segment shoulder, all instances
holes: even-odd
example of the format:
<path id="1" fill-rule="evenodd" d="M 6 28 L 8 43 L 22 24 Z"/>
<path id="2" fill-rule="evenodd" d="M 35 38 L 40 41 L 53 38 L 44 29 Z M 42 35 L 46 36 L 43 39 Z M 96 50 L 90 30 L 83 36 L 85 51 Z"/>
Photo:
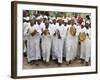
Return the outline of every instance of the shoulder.
<path id="1" fill-rule="evenodd" d="M 46 25 L 42 22 L 41 25 L 42 26 Z"/>
<path id="2" fill-rule="evenodd" d="M 37 27 L 39 25 L 37 23 L 33 26 Z"/>

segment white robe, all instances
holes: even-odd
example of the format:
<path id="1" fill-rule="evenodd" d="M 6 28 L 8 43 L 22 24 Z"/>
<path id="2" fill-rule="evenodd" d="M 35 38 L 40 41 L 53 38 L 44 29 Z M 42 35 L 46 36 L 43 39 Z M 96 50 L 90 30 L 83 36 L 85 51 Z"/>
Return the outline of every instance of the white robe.
<path id="1" fill-rule="evenodd" d="M 57 45 L 56 47 L 57 41 L 57 36 L 54 36 L 54 32 L 55 34 L 57 29 L 57 24 L 54 24 L 50 25 L 50 27 L 52 39 L 51 48 L 52 46 L 51 51 L 52 55 L 51 53 L 53 61 L 55 58 L 56 60 L 55 55 L 56 49 Z"/>
<path id="2" fill-rule="evenodd" d="M 26 47 L 25 41 L 27 41 L 28 37 L 27 39 L 28 35 L 27 31 L 28 33 L 28 30 L 29 26 L 30 28 L 30 23 L 28 22 L 24 22 L 23 25 L 23 51 L 24 53 L 27 52 L 27 48 Z"/>
<path id="3" fill-rule="evenodd" d="M 41 43 L 42 53 L 43 61 L 49 62 L 51 53 L 51 49 L 52 39 L 52 28 L 50 26 L 52 25 L 49 25 L 48 31 L 49 30 L 48 32 L 50 33 L 46 35 L 43 34 L 41 37 Z"/>
<path id="4" fill-rule="evenodd" d="M 53 35 L 56 31 L 57 27 L 57 24 L 50 24 L 49 28 L 50 32 L 50 35 L 53 36 Z"/>
<path id="5" fill-rule="evenodd" d="M 67 24 L 65 27 L 64 33 L 65 31 L 64 36 L 65 34 L 64 38 L 63 51 L 63 57 L 66 58 L 66 48 L 67 50 L 66 46 L 67 34 L 68 36 L 67 31 Z"/>
<path id="6" fill-rule="evenodd" d="M 80 58 L 85 60 L 86 56 L 86 39 L 83 41 L 81 41 L 81 49 L 80 54 Z M 86 28 L 84 28 L 86 27 L 82 28 L 80 32 L 85 32 L 86 34 Z"/>
<path id="7" fill-rule="evenodd" d="M 41 43 L 42 53 L 43 61 L 49 62 L 50 58 L 51 48 L 51 43 L 52 39 L 50 35 L 48 34 L 49 35 L 44 35 L 44 33 L 41 37 L 42 41 L 41 39 Z"/>
<path id="8" fill-rule="evenodd" d="M 38 33 L 41 34 L 43 32 L 41 31 L 45 29 L 45 25 L 46 24 L 42 23 L 40 25 L 36 23 L 35 28 L 36 28 Z"/>
<path id="9" fill-rule="evenodd" d="M 33 36 L 31 34 L 35 28 L 34 26 L 29 28 L 29 32 L 27 44 L 27 54 L 28 62 L 30 62 L 32 60 L 36 60 L 41 59 L 40 52 L 40 34 L 38 33 Z M 37 29 L 36 28 L 36 30 L 37 30 Z"/>
<path id="10" fill-rule="evenodd" d="M 75 26 L 76 28 L 76 33 L 74 45 L 74 49 L 75 53 L 73 55 L 74 58 L 78 56 L 79 56 L 79 51 L 80 53 L 79 48 L 79 42 L 78 44 L 79 40 L 79 35 L 81 27 L 82 26 L 77 25 L 79 26 Z"/>
<path id="11" fill-rule="evenodd" d="M 53 53 L 53 57 L 57 58 L 58 59 L 58 63 L 62 63 L 63 57 L 63 49 L 64 39 L 65 33 L 65 29 L 64 25 L 59 26 L 58 24 L 57 26 L 57 30 L 59 30 L 61 38 L 62 39 L 58 39 L 58 38 L 57 34 L 54 38 L 53 43 L 53 50 L 54 48 Z"/>
<path id="12" fill-rule="evenodd" d="M 27 40 L 27 36 L 28 28 L 30 27 L 30 23 L 28 22 L 24 22 L 23 25 L 23 40 Z"/>
<path id="13" fill-rule="evenodd" d="M 87 33 L 90 35 L 86 37 L 86 54 L 85 61 L 88 62 L 89 62 L 89 60 L 91 56 L 91 29 L 90 27 L 87 31 Z"/>
<path id="14" fill-rule="evenodd" d="M 66 55 L 66 61 L 69 61 L 74 59 L 76 54 L 76 50 L 77 52 L 76 47 L 76 36 L 72 36 L 70 33 L 70 29 L 71 25 L 67 25 L 67 29 L 68 29 L 66 38 L 65 39 L 65 47 L 66 51 L 65 49 Z"/>

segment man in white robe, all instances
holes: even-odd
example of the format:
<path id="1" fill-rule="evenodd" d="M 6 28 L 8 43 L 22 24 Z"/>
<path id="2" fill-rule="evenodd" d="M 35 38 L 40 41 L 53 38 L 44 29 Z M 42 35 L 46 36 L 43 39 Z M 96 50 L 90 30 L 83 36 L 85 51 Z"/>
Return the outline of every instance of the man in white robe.
<path id="1" fill-rule="evenodd" d="M 81 63 L 85 63 L 84 62 L 86 55 L 86 39 L 82 41 L 80 41 L 81 45 L 80 48 L 81 46 L 80 55 Z M 86 31 L 87 33 L 85 25 L 82 25 L 81 28 L 80 32 L 82 33 L 83 31 L 86 35 L 87 34 Z M 85 24 L 85 23 L 84 22 L 84 24 Z"/>
<path id="2" fill-rule="evenodd" d="M 73 58 L 76 59 L 78 58 L 79 54 L 79 35 L 81 27 L 80 25 L 74 25 L 76 29 L 75 41 L 74 44 L 74 51 Z"/>
<path id="3" fill-rule="evenodd" d="M 27 54 L 28 62 L 33 64 L 33 61 L 35 61 L 35 64 L 38 65 L 38 60 L 41 59 L 40 50 L 40 34 L 37 32 L 38 30 L 37 26 L 32 22 L 31 21 L 31 25 L 28 31 L 30 32 L 28 32 L 29 36 L 28 34 L 27 48 Z"/>
<path id="4" fill-rule="evenodd" d="M 57 26 L 56 35 L 55 46 L 54 53 L 56 54 L 54 54 L 56 58 L 58 60 L 58 64 L 60 67 L 63 61 L 63 50 L 64 40 L 65 32 L 65 28 L 63 24 L 62 25 L 62 20 L 60 18 L 58 25 Z"/>
<path id="5" fill-rule="evenodd" d="M 29 17 L 24 17 L 23 20 L 23 50 L 24 56 L 28 56 L 26 55 L 27 51 L 27 38 L 28 40 L 27 36 L 28 34 L 27 33 L 29 26 L 30 28 L 30 24 L 29 19 L 30 21 Z"/>
<path id="6" fill-rule="evenodd" d="M 69 63 L 71 59 L 71 41 L 70 37 L 71 37 L 69 30 L 69 29 L 71 26 L 70 22 L 69 20 L 67 26 L 66 30 L 65 43 L 65 49 L 64 47 L 65 51 L 66 55 L 65 53 L 66 56 L 66 62 Z"/>
<path id="7" fill-rule="evenodd" d="M 86 51 L 85 64 L 88 65 L 89 65 L 89 63 L 91 56 L 91 29 L 88 23 L 86 23 L 86 28 L 87 32 L 86 30 L 87 35 L 86 40 Z"/>
<path id="8" fill-rule="evenodd" d="M 36 21 L 37 19 L 36 24 L 37 25 L 35 25 L 40 35 L 45 28 L 45 25 L 40 17 L 37 17 Z"/>
<path id="9" fill-rule="evenodd" d="M 80 45 L 79 38 L 79 34 L 81 29 L 81 25 L 79 24 L 77 24 L 76 29 L 77 33 L 76 31 L 76 55 L 75 55 L 77 60 L 78 59 L 80 58 Z"/>
<path id="10" fill-rule="evenodd" d="M 41 42 L 42 53 L 43 61 L 47 64 L 49 64 L 50 57 L 51 49 L 51 44 L 52 38 L 50 34 L 49 23 L 47 21 L 45 24 L 45 29 L 42 34 L 41 39 L 42 39 Z"/>
<path id="11" fill-rule="evenodd" d="M 57 41 L 57 35 L 56 37 L 57 33 L 56 35 L 57 25 L 56 20 L 57 19 L 53 18 L 53 24 L 50 25 L 50 29 L 51 31 L 50 35 L 52 36 L 52 42 L 51 47 L 52 45 L 51 51 L 52 55 L 51 53 L 52 57 L 52 60 L 55 60 L 56 58 L 55 54 L 56 50 L 57 45 L 56 47 Z"/>
<path id="12" fill-rule="evenodd" d="M 66 61 L 67 65 L 71 63 L 72 59 L 73 61 L 76 55 L 77 48 L 76 43 L 76 33 L 75 36 L 72 36 L 70 32 L 70 28 L 72 25 L 75 26 L 76 29 L 76 25 L 74 25 L 74 21 L 68 21 L 67 30 L 67 32 L 65 44 L 66 52 L 65 50 L 66 54 Z"/>

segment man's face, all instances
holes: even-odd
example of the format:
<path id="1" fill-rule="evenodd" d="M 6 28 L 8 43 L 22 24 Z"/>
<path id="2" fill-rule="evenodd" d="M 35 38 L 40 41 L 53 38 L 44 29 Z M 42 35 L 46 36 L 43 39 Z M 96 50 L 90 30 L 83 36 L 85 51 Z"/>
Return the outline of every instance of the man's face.
<path id="1" fill-rule="evenodd" d="M 63 22 L 60 18 L 59 23 L 60 26 Z"/>
<path id="2" fill-rule="evenodd" d="M 46 19 L 45 24 L 45 25 L 48 30 L 49 25 L 49 21 L 47 20 Z"/>
<path id="3" fill-rule="evenodd" d="M 40 18 L 40 22 L 44 21 L 43 20 L 43 18 Z"/>
<path id="4" fill-rule="evenodd" d="M 30 22 L 32 27 L 35 23 L 35 20 L 31 20 Z"/>
<path id="5" fill-rule="evenodd" d="M 68 25 L 70 25 L 71 21 L 68 21 Z"/>
<path id="6" fill-rule="evenodd" d="M 54 25 L 56 23 L 56 19 L 54 19 L 53 21 Z"/>
<path id="7" fill-rule="evenodd" d="M 87 23 L 85 23 L 85 27 L 88 29 L 89 28 L 89 24 Z"/>
<path id="8" fill-rule="evenodd" d="M 46 29 L 48 29 L 49 25 L 49 23 L 45 23 Z"/>
<path id="9" fill-rule="evenodd" d="M 41 20 L 37 20 L 37 22 L 40 26 L 41 23 Z"/>
<path id="10" fill-rule="evenodd" d="M 84 25 L 81 25 L 81 28 L 84 28 Z"/>
<path id="11" fill-rule="evenodd" d="M 25 17 L 29 16 L 29 13 L 26 9 L 23 13 L 24 18 Z"/>
<path id="12" fill-rule="evenodd" d="M 74 25 L 74 20 L 73 21 L 72 19 L 71 24 Z"/>

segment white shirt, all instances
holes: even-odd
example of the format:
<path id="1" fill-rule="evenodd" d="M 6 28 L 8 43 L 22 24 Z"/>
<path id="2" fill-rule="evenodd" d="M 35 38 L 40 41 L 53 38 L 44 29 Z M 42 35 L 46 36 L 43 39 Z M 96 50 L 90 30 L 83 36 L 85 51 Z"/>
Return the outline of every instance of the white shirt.
<path id="1" fill-rule="evenodd" d="M 78 36 L 80 32 L 81 28 L 81 26 L 79 25 L 74 26 L 76 27 L 76 36 Z"/>
<path id="2" fill-rule="evenodd" d="M 49 24 L 50 35 L 53 36 L 53 35 L 56 31 L 57 27 L 57 24 L 51 24 L 50 26 Z"/>
<path id="3" fill-rule="evenodd" d="M 91 28 L 89 28 L 89 37 L 91 40 Z"/>
<path id="4" fill-rule="evenodd" d="M 29 27 L 30 27 L 30 22 L 24 22 L 23 25 L 23 30 L 24 34 L 23 32 L 24 36 L 27 35 Z"/>
<path id="5" fill-rule="evenodd" d="M 81 28 L 80 32 L 84 32 L 87 33 L 86 30 L 85 26 L 84 28 Z"/>
<path id="6" fill-rule="evenodd" d="M 57 25 L 57 29 L 58 29 L 62 38 L 66 37 L 65 36 L 66 31 L 66 27 L 62 24 L 63 25 Z"/>
<path id="7" fill-rule="evenodd" d="M 70 36 L 71 36 L 70 31 L 70 29 L 71 25 L 67 25 L 67 35 Z"/>
<path id="8" fill-rule="evenodd" d="M 88 38 L 91 39 L 91 28 L 87 29 L 86 30 L 87 35 L 88 33 Z"/>
<path id="9" fill-rule="evenodd" d="M 45 25 L 46 24 L 42 23 L 40 25 L 36 23 L 35 26 L 34 26 L 38 33 L 39 32 L 41 35 L 42 31 L 43 30 L 45 29 Z"/>

